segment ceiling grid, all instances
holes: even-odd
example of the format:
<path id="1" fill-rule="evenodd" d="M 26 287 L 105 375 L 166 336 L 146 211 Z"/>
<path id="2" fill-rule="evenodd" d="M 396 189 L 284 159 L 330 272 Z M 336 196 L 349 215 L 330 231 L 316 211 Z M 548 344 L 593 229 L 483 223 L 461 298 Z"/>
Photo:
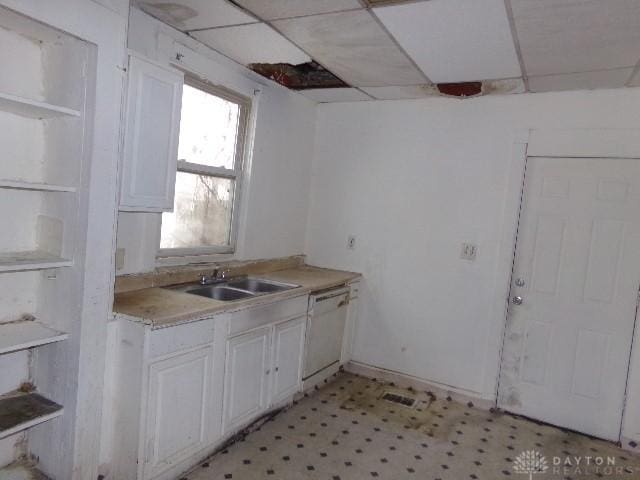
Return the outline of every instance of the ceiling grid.
<path id="1" fill-rule="evenodd" d="M 133 0 L 136 6 L 234 60 L 318 102 L 420 98 L 442 94 L 446 83 L 447 92 L 480 95 L 640 86 L 640 2 L 635 0 L 491 0 L 314 0 L 174 0 Z"/>

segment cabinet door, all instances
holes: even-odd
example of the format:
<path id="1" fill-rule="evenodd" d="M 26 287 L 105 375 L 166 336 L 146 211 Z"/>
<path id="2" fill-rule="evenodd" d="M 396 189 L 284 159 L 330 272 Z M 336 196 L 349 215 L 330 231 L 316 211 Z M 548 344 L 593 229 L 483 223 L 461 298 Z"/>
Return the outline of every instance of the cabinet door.
<path id="1" fill-rule="evenodd" d="M 272 404 L 278 403 L 301 389 L 303 359 L 306 323 L 306 316 L 275 325 L 273 342 L 274 346 Z"/>
<path id="2" fill-rule="evenodd" d="M 147 398 L 146 433 L 144 479 L 152 478 L 202 449 L 210 443 L 210 430 L 209 426 L 211 406 L 211 387 L 213 348 L 210 346 L 181 354 L 153 363 L 149 367 L 149 386 Z"/>
<path id="3" fill-rule="evenodd" d="M 176 70 L 161 67 L 134 56 L 130 56 L 128 76 L 128 84 L 121 187 L 120 209 L 130 211 L 169 211 L 173 210 L 183 80 L 183 74 Z"/>
<path id="4" fill-rule="evenodd" d="M 230 339 L 227 344 L 227 362 L 225 376 L 224 433 L 247 422 L 264 411 L 268 405 L 268 380 L 270 373 L 270 351 L 271 327 L 265 327 L 255 331 Z"/>

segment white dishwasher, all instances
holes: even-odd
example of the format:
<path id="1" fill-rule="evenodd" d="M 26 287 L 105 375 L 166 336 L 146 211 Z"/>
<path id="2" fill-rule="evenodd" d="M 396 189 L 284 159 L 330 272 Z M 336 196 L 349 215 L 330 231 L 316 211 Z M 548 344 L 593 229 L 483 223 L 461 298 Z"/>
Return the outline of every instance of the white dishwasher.
<path id="1" fill-rule="evenodd" d="M 303 379 L 305 380 L 336 364 L 340 361 L 349 300 L 349 287 L 341 287 L 336 289 L 327 290 L 310 295 L 308 311 L 305 360 Z"/>

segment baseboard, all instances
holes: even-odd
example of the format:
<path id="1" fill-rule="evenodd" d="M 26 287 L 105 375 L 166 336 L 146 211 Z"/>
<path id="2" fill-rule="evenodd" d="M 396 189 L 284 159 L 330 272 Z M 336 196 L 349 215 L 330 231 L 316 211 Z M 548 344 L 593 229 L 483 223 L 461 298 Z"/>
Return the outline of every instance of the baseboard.
<path id="1" fill-rule="evenodd" d="M 303 385 L 302 392 L 304 393 L 308 392 L 316 387 L 329 382 L 329 378 L 335 375 L 340 369 L 340 365 L 338 361 L 336 363 L 315 374 L 303 381 Z"/>
<path id="2" fill-rule="evenodd" d="M 495 398 L 486 398 L 477 393 L 459 389 L 429 381 L 398 372 L 357 362 L 351 361 L 344 366 L 344 370 L 351 373 L 374 379 L 379 379 L 393 383 L 397 386 L 404 388 L 411 388 L 418 391 L 431 391 L 436 397 L 443 398 L 451 397 L 452 400 L 462 403 L 472 403 L 474 406 L 484 410 L 489 410 L 496 407 Z"/>
<path id="3" fill-rule="evenodd" d="M 640 441 L 634 440 L 623 436 L 622 435 L 620 439 L 621 447 L 622 449 L 635 453 L 640 453 Z"/>

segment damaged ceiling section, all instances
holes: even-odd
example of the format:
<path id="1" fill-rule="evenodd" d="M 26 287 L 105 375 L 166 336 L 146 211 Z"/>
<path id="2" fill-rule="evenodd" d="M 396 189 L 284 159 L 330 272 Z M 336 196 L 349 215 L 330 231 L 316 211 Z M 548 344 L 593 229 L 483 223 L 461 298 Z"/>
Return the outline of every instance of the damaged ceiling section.
<path id="1" fill-rule="evenodd" d="M 316 62 L 312 61 L 303 64 L 293 65 L 286 63 L 278 63 L 274 64 L 264 63 L 257 63 L 249 64 L 248 67 L 255 72 L 290 89 L 297 90 L 327 88 L 345 88 L 350 86 L 348 85 Z"/>
<path id="2" fill-rule="evenodd" d="M 414 99 L 440 96 L 463 99 L 486 95 L 640 86 L 640 2 L 636 0 L 619 0 L 607 2 L 558 0 L 353 0 L 132 0 L 139 8 L 266 78 L 318 102 Z M 550 28 L 558 34 L 547 35 Z"/>

